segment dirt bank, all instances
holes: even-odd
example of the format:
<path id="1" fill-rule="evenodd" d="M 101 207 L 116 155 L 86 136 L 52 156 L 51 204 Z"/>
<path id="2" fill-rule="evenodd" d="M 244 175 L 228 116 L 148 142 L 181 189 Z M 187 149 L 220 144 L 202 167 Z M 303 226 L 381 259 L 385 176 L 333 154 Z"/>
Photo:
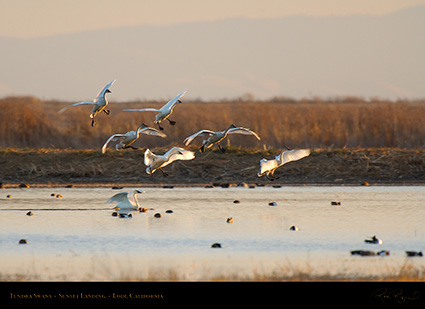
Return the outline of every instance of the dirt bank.
<path id="1" fill-rule="evenodd" d="M 177 161 L 163 169 L 170 175 L 165 178 L 159 171 L 152 176 L 146 175 L 143 160 L 144 149 L 120 151 L 109 150 L 104 155 L 98 150 L 19 149 L 0 149 L 0 181 L 3 187 L 15 187 L 22 183 L 32 186 L 61 186 L 65 185 L 84 186 L 119 186 L 205 185 L 223 186 L 240 184 L 255 185 L 359 185 L 367 183 L 371 185 L 395 184 L 400 185 L 425 184 L 425 149 L 390 149 L 386 148 L 358 149 L 314 149 L 310 156 L 296 162 L 292 162 L 279 168 L 275 175 L 281 177 L 277 180 L 273 181 L 257 177 L 260 158 L 273 158 L 279 150 L 244 149 L 230 147 L 224 154 L 214 150 L 201 154 L 195 147 L 196 157 L 193 161 Z M 166 149 L 153 149 L 154 152 L 162 153 Z"/>

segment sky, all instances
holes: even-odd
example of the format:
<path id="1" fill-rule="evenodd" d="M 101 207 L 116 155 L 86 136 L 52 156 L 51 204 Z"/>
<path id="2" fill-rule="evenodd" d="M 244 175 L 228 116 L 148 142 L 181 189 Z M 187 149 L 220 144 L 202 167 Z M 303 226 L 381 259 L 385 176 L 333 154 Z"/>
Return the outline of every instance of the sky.
<path id="1" fill-rule="evenodd" d="M 0 36 L 27 38 L 114 28 L 125 26 L 148 25 L 166 25 L 191 22 L 208 21 L 238 17 L 253 18 L 274 18 L 295 15 L 302 15 L 319 16 L 365 14 L 380 15 L 392 13 L 398 10 L 424 4 L 425 0 L 177 0 L 44 0 L 0 0 Z"/>
<path id="2" fill-rule="evenodd" d="M 289 35 L 290 41 L 275 40 L 265 42 L 260 35 L 254 38 L 264 43 L 252 47 L 249 51 L 231 49 L 244 38 L 223 43 L 224 31 L 214 42 L 204 36 L 194 43 L 183 40 L 186 44 L 169 53 L 163 53 L 169 47 L 151 36 L 150 46 L 133 44 L 116 46 L 113 40 L 101 51 L 102 55 L 85 52 L 86 41 L 73 44 L 75 37 L 69 34 L 88 34 L 92 41 L 91 31 L 99 31 L 95 36 L 102 37 L 112 29 L 124 29 L 140 26 L 152 26 L 152 33 L 160 33 L 159 29 L 181 29 L 188 25 L 192 28 L 206 22 L 234 20 L 239 18 L 254 19 L 264 21 L 292 16 L 314 16 L 308 19 L 331 19 L 336 16 L 347 20 L 356 16 L 381 17 L 407 9 L 422 6 L 422 11 L 409 10 L 422 13 L 425 0 L 57 0 L 0 0 L 0 40 L 7 43 L 0 47 L 0 97 L 11 95 L 31 95 L 45 99 L 86 100 L 105 83 L 116 78 L 120 81 L 113 87 L 118 89 L 110 97 L 119 100 L 156 99 L 170 96 L 186 88 L 191 89 L 185 97 L 208 99 L 240 97 L 248 93 L 257 98 L 284 96 L 299 98 L 312 95 L 321 97 L 346 96 L 397 98 L 425 98 L 425 70 L 422 59 L 425 42 L 421 35 L 422 23 L 397 30 L 397 20 L 391 21 L 392 28 L 399 40 L 395 41 L 393 35 L 385 32 L 375 41 L 366 41 L 371 28 L 363 29 L 359 21 L 354 28 L 331 29 L 300 43 L 300 37 L 305 38 L 303 31 L 308 24 L 293 28 L 301 31 L 301 37 Z M 340 49 L 339 43 L 342 38 L 349 38 L 345 45 L 350 47 L 350 53 Z M 388 47 L 390 52 L 370 48 L 377 45 Z M 66 92 L 68 85 L 73 85 L 73 93 Z M 218 63 L 216 67 L 206 66 L 212 63 L 211 58 Z M 411 36 L 412 29 L 419 33 L 417 38 Z M 210 51 L 201 49 L 211 43 Z M 172 42 L 174 37 L 161 38 Z M 358 36 L 351 37 L 347 29 Z M 63 46 L 72 46 L 64 51 Z"/>

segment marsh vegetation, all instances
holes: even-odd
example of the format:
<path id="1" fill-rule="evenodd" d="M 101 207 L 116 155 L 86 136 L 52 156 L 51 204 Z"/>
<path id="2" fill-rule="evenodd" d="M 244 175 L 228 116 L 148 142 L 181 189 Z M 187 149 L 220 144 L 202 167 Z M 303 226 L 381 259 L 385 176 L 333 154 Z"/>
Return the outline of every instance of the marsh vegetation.
<path id="1" fill-rule="evenodd" d="M 226 142 L 232 145 L 257 148 L 280 148 L 284 147 L 297 148 L 305 147 L 314 148 L 370 148 L 374 147 L 419 148 L 425 146 L 425 101 L 393 101 L 377 100 L 367 101 L 357 98 L 295 100 L 283 98 L 275 98 L 265 101 L 257 101 L 248 96 L 230 101 L 204 102 L 199 100 L 185 101 L 175 109 L 172 117 L 178 124 L 174 126 L 164 125 L 167 138 L 161 139 L 153 137 L 143 136 L 143 141 L 135 142 L 142 147 L 159 147 L 177 144 L 181 144 L 186 137 L 201 129 L 224 130 L 232 123 L 252 129 L 260 135 L 261 141 L 249 136 L 233 136 Z M 0 100 L 0 147 L 8 147 L 95 149 L 100 149 L 105 141 L 113 134 L 135 130 L 142 122 L 155 128 L 153 112 L 123 112 L 124 108 L 161 107 L 165 102 L 146 101 L 140 102 L 109 102 L 110 116 L 98 115 L 98 125 L 92 129 L 89 116 L 90 108 L 86 106 L 75 107 L 62 114 L 56 113 L 63 107 L 74 102 L 43 101 L 33 97 L 8 97 Z"/>

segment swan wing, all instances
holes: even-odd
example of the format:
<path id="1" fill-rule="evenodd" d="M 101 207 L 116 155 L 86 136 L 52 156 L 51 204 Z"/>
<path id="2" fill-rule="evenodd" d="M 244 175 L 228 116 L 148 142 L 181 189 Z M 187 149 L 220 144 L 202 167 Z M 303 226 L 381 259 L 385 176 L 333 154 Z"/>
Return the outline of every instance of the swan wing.
<path id="1" fill-rule="evenodd" d="M 170 110 L 181 97 L 186 93 L 186 89 L 185 89 L 175 97 L 169 101 L 163 106 L 161 107 L 161 111 Z"/>
<path id="2" fill-rule="evenodd" d="M 195 158 L 195 153 L 191 151 L 178 147 L 174 147 L 164 154 L 165 155 L 163 156 L 167 158 L 167 161 L 161 166 L 163 167 L 177 160 L 191 160 Z"/>
<path id="3" fill-rule="evenodd" d="M 139 131 L 137 132 L 142 133 L 148 135 L 163 137 L 163 139 L 167 135 L 158 130 L 154 128 L 150 127 L 144 127 L 146 128 L 139 129 Z"/>
<path id="4" fill-rule="evenodd" d="M 276 160 L 275 159 L 269 160 L 265 159 L 261 159 L 260 162 L 260 171 L 258 175 L 259 176 L 263 175 L 265 172 L 270 171 L 277 167 L 278 165 Z"/>
<path id="5" fill-rule="evenodd" d="M 243 127 L 235 127 L 237 128 L 233 128 L 228 131 L 228 134 L 238 134 L 249 135 L 253 135 L 259 140 L 260 140 L 260 136 L 259 138 L 258 134 L 251 130 Z"/>
<path id="6" fill-rule="evenodd" d="M 67 109 L 74 106 L 85 105 L 94 105 L 97 103 L 93 101 L 81 101 L 83 102 L 78 102 L 71 105 L 65 107 L 59 110 L 58 113 L 62 113 Z"/>
<path id="7" fill-rule="evenodd" d="M 129 201 L 134 205 L 138 205 L 137 195 L 138 195 L 144 192 L 144 191 L 137 190 L 134 190 L 130 191 L 128 195 L 129 197 Z"/>
<path id="8" fill-rule="evenodd" d="M 210 130 L 201 130 L 188 137 L 184 140 L 184 144 L 187 146 L 192 140 L 198 136 L 211 135 L 216 133 Z"/>
<path id="9" fill-rule="evenodd" d="M 150 166 L 156 160 L 158 156 L 153 153 L 148 149 L 147 148 L 144 154 L 144 163 L 146 166 Z"/>
<path id="10" fill-rule="evenodd" d="M 102 97 L 104 96 L 106 91 L 111 87 L 116 80 L 117 79 L 115 79 L 111 81 L 106 85 L 105 86 L 98 94 L 97 97 Z"/>
<path id="11" fill-rule="evenodd" d="M 108 199 L 106 203 L 108 203 L 117 202 L 117 203 L 129 201 L 128 197 L 128 193 L 129 192 L 125 191 L 115 194 L 115 195 Z"/>
<path id="12" fill-rule="evenodd" d="M 111 136 L 110 136 L 103 146 L 102 149 L 102 151 L 103 155 L 106 151 L 107 146 L 109 143 L 111 141 L 118 137 L 123 137 L 126 135 L 122 134 L 115 134 Z"/>
<path id="13" fill-rule="evenodd" d="M 279 166 L 283 165 L 289 162 L 298 160 L 310 155 L 310 149 L 298 149 L 296 150 L 290 150 L 284 151 L 278 156 L 277 157 L 277 163 L 278 161 Z"/>

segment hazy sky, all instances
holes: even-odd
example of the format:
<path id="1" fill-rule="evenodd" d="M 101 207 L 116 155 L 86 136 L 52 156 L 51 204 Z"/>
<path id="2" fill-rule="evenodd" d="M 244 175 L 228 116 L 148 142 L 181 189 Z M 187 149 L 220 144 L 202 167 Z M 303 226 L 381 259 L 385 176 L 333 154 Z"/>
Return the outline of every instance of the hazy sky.
<path id="1" fill-rule="evenodd" d="M 425 69 L 423 59 L 425 45 L 421 15 L 425 8 L 425 0 L 0 0 L 0 39 L 4 44 L 0 46 L 0 96 L 15 95 L 33 95 L 38 97 L 71 100 L 90 99 L 108 80 L 117 79 L 111 99 L 122 100 L 171 97 L 185 88 L 191 89 L 184 98 L 197 97 L 205 99 L 231 98 L 250 93 L 259 98 L 269 98 L 275 96 L 303 97 L 313 95 L 325 97 L 351 95 L 367 97 L 400 98 L 424 98 Z M 242 23 L 258 25 L 247 34 L 257 43 L 248 50 L 243 49 L 246 36 L 235 25 Z M 286 20 L 292 27 L 264 28 L 268 18 Z M 198 25 L 210 31 L 210 36 L 198 35 Z M 119 32 L 119 44 L 101 38 L 110 37 Z M 182 45 L 173 50 L 168 48 L 168 42 Z M 257 22 L 240 20 L 235 18 L 263 19 Z M 143 35 L 143 41 L 131 35 Z M 270 32 L 280 40 L 270 39 Z M 231 38 L 232 32 L 237 33 L 237 39 Z M 322 32 L 309 29 L 313 25 Z M 330 21 L 334 28 L 325 28 Z M 296 18 L 283 18 L 288 16 L 305 16 Z M 135 27 L 149 24 L 155 27 Z M 295 27 L 293 20 L 301 21 Z M 173 36 L 179 32 L 179 41 Z M 399 10 L 405 10 L 394 18 Z M 74 91 L 68 92 L 70 84 Z M 96 34 L 89 31 L 100 30 Z M 114 31 L 108 29 L 122 28 Z M 75 36 L 70 33 L 81 33 Z"/>
<path id="2" fill-rule="evenodd" d="M 152 25 L 167 25 L 177 23 L 222 19 L 234 17 L 261 18 L 281 17 L 291 15 L 312 15 L 317 16 L 363 14 L 387 14 L 405 8 L 421 4 L 425 4 L 425 0 L 177 0 L 51 0 L 0 0 L 0 36 L 19 37 L 32 37 L 85 31 L 145 24 Z"/>

